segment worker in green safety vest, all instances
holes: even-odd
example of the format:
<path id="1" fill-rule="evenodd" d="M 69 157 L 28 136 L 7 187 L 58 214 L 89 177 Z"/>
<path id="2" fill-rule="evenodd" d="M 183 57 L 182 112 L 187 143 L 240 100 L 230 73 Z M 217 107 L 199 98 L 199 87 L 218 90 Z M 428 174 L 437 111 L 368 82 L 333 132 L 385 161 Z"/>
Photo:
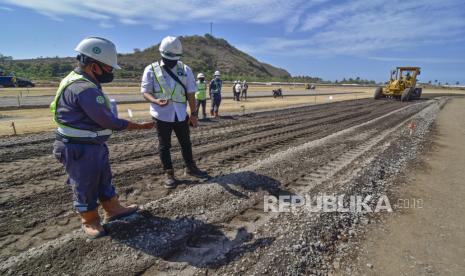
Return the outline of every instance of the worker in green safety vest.
<path id="1" fill-rule="evenodd" d="M 79 65 L 62 80 L 57 91 L 55 98 L 50 106 L 53 118 L 57 125 L 53 153 L 57 160 L 63 164 L 68 177 L 67 183 L 73 192 L 74 206 L 81 218 L 82 228 L 89 238 L 97 238 L 106 234 L 105 230 L 102 225 L 98 209 L 99 205 L 103 208 L 105 217 L 107 222 L 135 213 L 138 209 L 136 205 L 125 206 L 120 203 L 112 179 L 112 175 L 109 158 L 109 151 L 106 143 L 113 131 L 143 129 L 152 129 L 155 123 L 138 123 L 118 118 L 111 110 L 110 101 L 103 91 L 101 85 L 113 81 L 113 69 L 120 69 L 117 63 L 117 54 L 115 45 L 111 41 L 98 37 L 88 37 L 81 41 L 75 49 L 78 53 Z"/>
<path id="2" fill-rule="evenodd" d="M 201 105 L 202 107 L 202 117 L 204 120 L 207 116 L 206 111 L 206 89 L 205 76 L 202 72 L 197 75 L 197 92 L 195 93 L 196 105 L 196 111 L 198 114 L 200 107 Z"/>

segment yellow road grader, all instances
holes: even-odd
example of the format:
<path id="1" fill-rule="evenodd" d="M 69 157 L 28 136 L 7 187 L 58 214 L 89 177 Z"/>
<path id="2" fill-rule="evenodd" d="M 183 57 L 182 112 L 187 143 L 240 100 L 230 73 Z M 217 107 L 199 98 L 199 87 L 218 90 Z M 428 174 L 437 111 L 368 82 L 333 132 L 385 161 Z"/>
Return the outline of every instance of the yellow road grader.
<path id="1" fill-rule="evenodd" d="M 396 70 L 391 70 L 390 81 L 383 87 L 378 87 L 375 91 L 374 95 L 374 99 L 380 99 L 385 97 L 390 98 L 394 98 L 399 99 L 402 101 L 406 101 L 415 100 L 420 98 L 422 93 L 422 88 L 416 87 L 417 81 L 417 76 L 420 75 L 420 67 L 397 67 Z"/>

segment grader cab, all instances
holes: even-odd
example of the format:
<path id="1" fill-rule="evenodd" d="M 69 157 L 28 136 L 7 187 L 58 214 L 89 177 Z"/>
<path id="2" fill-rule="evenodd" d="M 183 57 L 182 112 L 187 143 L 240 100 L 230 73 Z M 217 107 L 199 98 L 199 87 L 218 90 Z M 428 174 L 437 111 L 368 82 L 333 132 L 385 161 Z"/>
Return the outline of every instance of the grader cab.
<path id="1" fill-rule="evenodd" d="M 408 101 L 418 99 L 421 97 L 422 92 L 422 88 L 416 87 L 417 81 L 417 76 L 420 75 L 420 67 L 397 67 L 396 70 L 391 70 L 390 81 L 383 87 L 379 87 L 375 90 L 374 99 L 378 99 L 386 97 L 389 98 L 396 98 L 402 101 Z"/>

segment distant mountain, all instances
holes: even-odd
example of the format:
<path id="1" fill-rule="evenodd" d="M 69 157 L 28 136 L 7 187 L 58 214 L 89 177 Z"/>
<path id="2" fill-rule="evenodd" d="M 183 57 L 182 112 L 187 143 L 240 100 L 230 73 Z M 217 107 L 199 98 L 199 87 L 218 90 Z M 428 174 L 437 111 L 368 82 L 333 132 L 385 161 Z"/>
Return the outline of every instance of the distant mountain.
<path id="1" fill-rule="evenodd" d="M 268 80 L 279 79 L 287 79 L 292 76 L 285 70 L 265 63 L 260 62 L 253 57 L 237 49 L 231 45 L 224 39 L 216 38 L 208 34 L 204 36 L 190 36 L 180 37 L 183 45 L 184 53 L 182 60 L 193 69 L 194 73 L 202 72 L 207 74 L 207 77 L 213 75 L 214 70 L 220 70 L 225 79 L 243 78 Z M 68 72 L 75 66 L 76 61 L 73 57 L 57 58 L 42 58 L 23 60 L 0 60 L 0 67 L 9 72 L 15 72 L 17 76 L 35 79 L 51 79 L 64 76 Z M 158 44 L 143 50 L 135 49 L 134 53 L 119 55 L 119 62 L 123 69 L 116 71 L 116 78 L 124 78 L 139 79 L 146 65 L 160 58 Z"/>
<path id="2" fill-rule="evenodd" d="M 283 78 L 290 77 L 290 74 L 284 69 L 274 67 L 268 64 L 260 62 L 251 56 L 237 49 L 228 43 L 227 40 L 216 38 L 208 34 L 204 36 L 192 36 L 180 37 L 184 50 L 183 61 L 191 67 L 196 72 L 203 72 L 211 75 L 216 70 L 220 70 L 223 74 L 231 76 L 251 76 L 265 78 L 274 78 L 272 77 Z M 123 67 L 128 67 L 127 71 L 133 66 L 139 69 L 143 68 L 151 61 L 160 59 L 160 55 L 158 50 L 159 44 L 138 52 L 131 54 L 122 55 L 120 61 Z"/>

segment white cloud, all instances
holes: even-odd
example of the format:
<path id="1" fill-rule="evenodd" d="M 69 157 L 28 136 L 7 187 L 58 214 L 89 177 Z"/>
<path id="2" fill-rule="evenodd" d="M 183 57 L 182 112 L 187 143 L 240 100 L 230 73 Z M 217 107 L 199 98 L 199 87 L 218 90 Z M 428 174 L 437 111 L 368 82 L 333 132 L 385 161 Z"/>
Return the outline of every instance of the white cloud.
<path id="1" fill-rule="evenodd" d="M 244 48 L 251 48 L 254 53 L 271 53 L 295 56 L 304 55 L 332 56 L 339 55 L 366 56 L 374 52 L 387 49 L 400 50 L 412 50 L 419 46 L 435 44 L 444 45 L 450 42 L 455 42 L 465 36 L 465 3 L 460 0 L 449 0 L 437 1 L 433 0 L 413 1 L 391 0 L 355 0 L 328 4 L 324 8 L 315 10 L 310 9 L 294 28 L 299 31 L 299 37 L 285 38 L 279 37 L 262 39 L 263 43 L 259 43 L 259 47 L 254 48 L 243 45 Z"/>
<path id="2" fill-rule="evenodd" d="M 195 0 L 184 1 L 162 0 L 155 1 L 151 0 L 121 0 L 117 1 L 109 0 L 66 0 L 61 1 L 39 0 L 0 0 L 13 6 L 17 6 L 34 10 L 55 20 L 63 18 L 70 15 L 93 19 L 99 22 L 113 20 L 129 25 L 140 24 L 148 25 L 158 29 L 171 27 L 181 22 L 186 22 L 194 20 L 208 22 L 245 22 L 263 24 L 285 21 L 302 5 L 308 2 L 304 0 L 238 0 L 234 1 L 224 0 L 209 0 L 205 1 Z M 313 0 L 312 2 L 320 2 L 323 0 Z"/>
<path id="3" fill-rule="evenodd" d="M 191 0 L 180 1 L 166 0 L 84 0 L 64 0 L 60 1 L 40 0 L 0 0 L 10 6 L 16 6 L 34 10 L 55 20 L 65 20 L 67 16 L 75 16 L 95 20 L 96 24 L 106 28 L 119 24 L 130 25 L 147 25 L 158 31 L 177 26 L 181 23 L 198 22 L 231 23 L 245 22 L 253 24 L 262 24 L 265 28 L 270 23 L 277 32 L 276 37 L 257 37 L 248 39 L 254 43 L 239 46 L 245 49 L 250 49 L 249 53 L 270 53 L 291 56 L 308 55 L 329 56 L 340 55 L 369 56 L 386 49 L 405 50 L 419 46 L 432 44 L 443 45 L 465 35 L 465 3 L 461 0 L 428 0 L 416 1 L 394 0 L 343 0 L 339 1 L 319 0 Z"/>
<path id="4" fill-rule="evenodd" d="M 8 7 L 0 6 L 0 10 L 7 11 L 8 12 L 12 12 L 13 10 L 13 9 Z"/>
<path id="5" fill-rule="evenodd" d="M 99 26 L 102 28 L 107 28 L 105 29 L 112 28 L 115 26 L 113 24 L 103 21 L 99 23 Z"/>
<path id="6" fill-rule="evenodd" d="M 424 57 L 414 57 L 416 58 L 408 57 L 388 57 L 370 56 L 369 59 L 382 61 L 386 61 L 390 62 L 392 61 L 399 62 L 397 61 L 406 62 L 414 62 L 423 63 L 442 64 L 465 64 L 465 59 L 456 59 L 446 58 Z"/>

